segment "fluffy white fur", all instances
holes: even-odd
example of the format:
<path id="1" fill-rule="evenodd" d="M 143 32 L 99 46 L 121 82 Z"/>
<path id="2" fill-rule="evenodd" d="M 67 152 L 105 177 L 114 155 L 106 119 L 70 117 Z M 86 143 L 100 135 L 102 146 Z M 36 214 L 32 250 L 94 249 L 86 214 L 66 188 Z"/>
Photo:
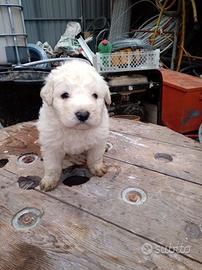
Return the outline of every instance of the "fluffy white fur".
<path id="1" fill-rule="evenodd" d="M 61 175 L 63 162 L 64 158 L 68 157 L 68 166 L 74 163 L 79 164 L 83 162 L 83 157 L 79 154 L 85 154 L 88 167 L 93 175 L 102 176 L 106 171 L 106 167 L 103 162 L 103 157 L 109 129 L 109 118 L 105 103 L 110 104 L 111 101 L 109 89 L 106 83 L 103 79 L 92 66 L 85 62 L 80 60 L 72 60 L 53 70 L 47 77 L 45 86 L 41 89 L 41 96 L 43 100 L 43 104 L 41 109 L 38 123 L 39 137 L 39 141 L 41 145 L 41 150 L 44 163 L 44 176 L 40 185 L 41 189 L 47 191 L 53 189 L 57 186 Z M 76 117 L 76 113 L 82 111 L 89 111 L 89 118 L 83 123 Z M 68 98 L 63 98 L 60 96 L 65 93 L 68 93 Z"/>

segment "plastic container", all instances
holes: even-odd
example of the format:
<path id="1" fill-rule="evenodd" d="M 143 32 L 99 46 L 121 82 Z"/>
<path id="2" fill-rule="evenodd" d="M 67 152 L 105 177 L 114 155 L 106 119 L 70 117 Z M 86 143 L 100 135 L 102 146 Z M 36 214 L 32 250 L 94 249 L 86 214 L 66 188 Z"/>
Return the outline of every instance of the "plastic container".
<path id="1" fill-rule="evenodd" d="M 132 52 L 128 52 L 106 53 L 98 53 L 94 56 L 93 63 L 95 67 L 99 73 L 105 73 L 118 72 L 127 71 L 144 70 L 159 69 L 160 50 L 159 49 L 155 50 L 143 50 L 138 49 L 138 50 Z"/>
<path id="2" fill-rule="evenodd" d="M 0 72 L 0 122 L 4 127 L 18 123 L 32 120 L 38 118 L 38 115 L 41 104 L 40 91 L 44 83 L 45 78 L 50 72 L 46 70 L 36 69 L 21 69 L 15 70 L 6 70 Z"/>
<path id="3" fill-rule="evenodd" d="M 202 79 L 189 75 L 169 70 L 162 70 L 163 82 L 163 89 L 162 112 L 162 120 L 163 124 L 176 131 L 182 133 L 186 133 L 194 131 L 199 129 L 199 127 L 202 122 Z"/>
<path id="4" fill-rule="evenodd" d="M 0 54 L 0 65 L 11 64 L 17 64 L 24 63 L 29 61 L 29 55 L 27 47 L 26 37 L 26 33 L 25 28 L 21 2 L 20 0 L 0 0 L 0 49 L 1 47 Z"/>
<path id="5" fill-rule="evenodd" d="M 46 53 L 39 45 L 31 43 L 28 43 L 27 45 L 29 52 L 30 56 L 30 60 L 31 62 L 43 60 L 47 60 L 48 58 L 47 54 Z M 45 68 L 45 69 L 49 67 L 50 66 L 49 63 L 43 63 L 45 64 L 40 64 L 35 66 L 35 68 Z"/>

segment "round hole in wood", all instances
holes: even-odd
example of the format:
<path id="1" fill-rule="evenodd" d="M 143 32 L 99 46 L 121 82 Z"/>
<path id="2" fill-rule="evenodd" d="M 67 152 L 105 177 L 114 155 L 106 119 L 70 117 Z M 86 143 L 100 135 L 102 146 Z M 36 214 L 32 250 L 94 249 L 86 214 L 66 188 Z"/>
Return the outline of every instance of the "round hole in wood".
<path id="1" fill-rule="evenodd" d="M 27 165 L 32 163 L 38 159 L 38 155 L 34 153 L 24 153 L 26 154 L 21 154 L 23 155 L 19 156 L 18 161 L 20 164 Z"/>
<path id="2" fill-rule="evenodd" d="M 35 227 L 40 221 L 43 214 L 39 209 L 35 208 L 25 208 L 15 214 L 11 222 L 12 226 L 17 230 L 21 230 L 28 229 Z"/>
<path id="3" fill-rule="evenodd" d="M 2 168 L 10 161 L 6 158 L 2 159 L 0 159 L 0 168 Z"/>
<path id="4" fill-rule="evenodd" d="M 142 199 L 141 194 L 135 191 L 132 191 L 127 194 L 127 199 L 131 202 L 135 202 L 136 203 Z"/>
<path id="5" fill-rule="evenodd" d="M 157 160 L 165 163 L 173 161 L 173 157 L 169 154 L 165 153 L 156 153 L 154 156 L 155 159 Z"/>
<path id="6" fill-rule="evenodd" d="M 72 166 L 64 170 L 63 174 L 62 179 L 63 184 L 69 186 L 69 187 L 77 185 L 81 185 L 89 181 L 92 176 L 87 168 L 83 167 Z"/>
<path id="7" fill-rule="evenodd" d="M 197 239 L 201 237 L 202 235 L 202 234 L 201 230 L 199 226 L 193 223 L 189 222 L 188 222 L 185 227 L 185 231 L 187 235 L 190 239 Z"/>
<path id="8" fill-rule="evenodd" d="M 142 190 L 138 188 L 126 188 L 126 189 L 122 191 L 122 195 L 121 196 L 123 200 L 127 203 L 135 205 L 139 205 L 143 204 L 146 200 L 147 198 L 146 193 Z"/>
<path id="9" fill-rule="evenodd" d="M 23 177 L 25 176 L 20 176 L 18 179 L 18 183 L 20 188 L 27 190 L 33 189 L 37 187 L 39 184 L 41 180 L 42 179 L 38 176 L 29 176 Z"/>

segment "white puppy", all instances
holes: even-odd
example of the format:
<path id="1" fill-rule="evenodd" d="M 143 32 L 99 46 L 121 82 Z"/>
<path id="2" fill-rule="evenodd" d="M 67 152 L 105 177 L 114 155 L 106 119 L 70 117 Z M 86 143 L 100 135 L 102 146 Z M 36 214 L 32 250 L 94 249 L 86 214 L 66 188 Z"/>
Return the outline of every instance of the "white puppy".
<path id="1" fill-rule="evenodd" d="M 107 84 L 91 65 L 82 60 L 71 60 L 51 71 L 47 78 L 45 86 L 41 89 L 41 96 L 43 100 L 43 104 L 41 109 L 38 123 L 39 137 L 39 141 L 41 145 L 42 156 L 44 161 L 44 176 L 40 185 L 41 189 L 46 191 L 56 188 L 61 175 L 63 160 L 67 156 L 69 160 L 74 163 L 79 163 L 79 155 L 85 153 L 88 167 L 92 175 L 101 176 L 106 172 L 106 167 L 103 162 L 103 157 L 109 130 L 109 119 L 107 110 L 105 103 L 110 104 L 111 101 L 109 89 Z"/>

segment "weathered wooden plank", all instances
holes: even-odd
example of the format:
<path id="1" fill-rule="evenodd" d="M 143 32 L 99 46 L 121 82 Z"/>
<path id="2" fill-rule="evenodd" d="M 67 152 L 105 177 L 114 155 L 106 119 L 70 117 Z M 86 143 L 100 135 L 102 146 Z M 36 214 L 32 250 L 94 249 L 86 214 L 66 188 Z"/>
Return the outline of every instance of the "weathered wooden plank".
<path id="1" fill-rule="evenodd" d="M 132 269 L 137 270 L 154 269 L 169 270 L 173 269 L 178 270 L 199 270 L 202 265 L 177 254 L 167 253 L 159 253 L 160 247 L 157 245 L 130 233 L 76 208 L 56 200 L 48 195 L 35 191 L 24 191 L 11 186 L 0 193 L 1 200 L 0 213 L 1 217 L 0 222 L 1 229 L 0 238 L 1 243 L 0 256 L 0 270 L 26 270 L 30 269 L 35 270 L 62 270 L 70 269 L 74 270 L 109 269 Z M 40 210 L 43 214 L 40 222 L 36 227 L 19 231 L 12 227 L 11 222 L 14 215 L 20 210 L 28 207 L 34 207 Z M 146 255 L 142 246 L 146 243 L 152 246 L 151 254 Z M 25 224 L 30 219 L 24 219 Z"/>
<path id="2" fill-rule="evenodd" d="M 165 174 L 201 184 L 202 184 L 202 172 L 201 168 L 202 152 L 192 149 L 180 147 L 156 141 L 153 141 L 139 137 L 123 134 L 115 131 L 111 131 L 109 140 L 113 145 L 112 149 L 106 156 L 127 162 L 129 163 Z M 19 124 L 17 130 L 13 126 L 9 129 L 4 130 L 3 137 L 5 137 L 5 132 L 11 136 L 5 139 L 0 139 L 0 152 L 5 156 L 5 151 L 8 155 L 9 153 L 19 155 L 26 152 L 33 152 L 40 153 L 39 146 L 37 143 L 37 133 L 36 129 L 32 127 L 32 123 L 26 123 L 21 126 Z M 171 155 L 173 161 L 169 162 L 164 162 L 160 159 L 155 159 L 155 153 L 165 153 Z"/>
<path id="3" fill-rule="evenodd" d="M 70 187 L 66 186 L 62 183 L 53 191 L 50 194 L 58 199 L 83 209 L 91 213 L 128 230 L 143 237 L 159 243 L 167 247 L 180 245 L 187 246 L 191 246 L 190 252 L 187 255 L 196 260 L 201 261 L 202 245 L 202 235 L 201 231 L 202 215 L 201 207 L 202 201 L 202 186 L 184 181 L 178 181 L 174 178 L 119 162 L 116 162 L 106 158 L 106 162 L 109 166 L 109 171 L 102 179 L 94 177 L 88 182 L 82 185 Z M 11 184 L 18 189 L 17 180 L 19 176 L 36 175 L 36 171 L 30 166 L 22 166 L 14 162 L 10 162 L 5 166 L 11 171 L 16 171 L 16 176 L 9 175 L 9 180 L 7 177 L 7 185 Z M 146 192 L 147 198 L 146 202 L 141 205 L 130 205 L 124 201 L 122 195 L 124 190 L 131 187 L 138 188 Z M 43 175 L 42 170 L 42 160 L 36 166 L 39 177 Z M 191 230 L 190 234 L 187 230 Z"/>
<path id="4" fill-rule="evenodd" d="M 84 209 L 106 220 L 129 230 L 134 233 L 155 241 L 165 246 L 176 246 L 180 243 L 184 246 L 191 245 L 190 253 L 186 255 L 202 262 L 201 258 L 202 250 L 202 231 L 201 233 L 202 213 L 201 209 L 202 201 L 202 187 L 183 181 L 177 181 L 170 177 L 131 166 L 113 162 L 109 171 L 102 179 L 97 178 L 93 178 L 87 183 L 83 185 L 71 187 L 65 186 L 61 183 L 58 188 L 51 193 L 52 196 Z M 123 191 L 130 187 L 142 189 L 147 194 L 147 199 L 145 203 L 141 205 L 132 205 L 125 202 L 122 197 Z"/>
<path id="5" fill-rule="evenodd" d="M 110 118 L 110 130 L 123 133 L 130 135 L 135 135 L 135 136 L 169 144 L 185 147 L 192 148 L 202 151 L 202 145 L 191 139 L 184 136 L 184 135 L 177 133 L 166 127 L 156 125 L 149 123 L 144 123 L 137 121 L 133 121 L 125 119 Z M 22 149 L 26 150 L 24 143 L 24 141 L 31 142 L 25 144 L 30 146 L 29 147 L 34 153 L 38 146 L 36 140 L 38 136 L 36 129 L 33 129 L 33 126 L 35 126 L 35 122 L 24 122 L 26 123 L 21 123 L 14 126 L 2 129 L 0 133 L 0 145 L 3 143 L 9 145 L 9 149 Z M 16 141 L 12 142 L 12 141 L 18 135 L 19 141 L 16 145 Z"/>
<path id="6" fill-rule="evenodd" d="M 166 127 L 156 125 L 149 123 L 145 123 L 137 121 L 128 120 L 126 119 L 110 118 L 110 129 L 113 131 L 119 132 L 131 135 L 134 135 L 138 137 L 145 138 L 147 139 L 174 145 L 191 148 L 196 149 L 200 151 L 202 151 L 202 146 L 201 144 L 174 131 Z"/>
<path id="7" fill-rule="evenodd" d="M 24 123 L 23 123 L 8 127 L 0 130 L 0 152 L 1 156 L 10 154 L 14 155 L 14 154 L 18 155 L 29 152 L 38 153 L 39 153 L 39 146 L 37 142 L 38 138 L 38 132 L 35 126 L 35 122 L 26 122 Z"/>
<path id="8" fill-rule="evenodd" d="M 89 183 L 82 186 L 70 188 L 60 185 L 56 190 L 51 193 L 56 197 L 70 203 L 87 210 L 96 215 L 120 226 L 124 227 L 132 232 L 167 246 L 175 244 L 177 239 L 184 244 L 184 239 L 187 244 L 191 243 L 192 247 L 190 254 L 191 257 L 199 261 L 201 260 L 201 215 L 200 207 L 201 203 L 200 186 L 173 177 L 169 177 L 151 171 L 117 162 L 117 164 L 113 162 L 112 168 L 118 168 L 115 173 L 109 171 L 107 175 L 101 179 L 94 178 Z M 133 136 L 127 136 L 116 132 L 112 132 L 110 138 L 113 148 L 106 154 L 112 158 L 122 159 L 126 162 L 132 163 L 165 173 L 176 173 L 178 177 L 191 181 L 200 183 L 201 172 L 199 163 L 201 159 L 201 155 L 200 151 L 187 148 L 185 152 L 182 147 L 178 148 L 161 143 L 160 144 L 144 139 Z M 0 149 L 3 157 L 7 156 L 12 159 L 4 168 L 0 169 L 4 173 L 15 174 L 15 182 L 20 175 L 42 175 L 42 165 L 40 159 L 30 166 L 22 166 L 17 161 L 17 157 L 9 154 L 13 152 L 16 156 L 23 152 L 39 152 L 39 147 L 34 143 L 37 137 L 37 133 L 34 129 L 34 136 L 33 133 L 32 124 L 28 124 L 25 129 L 21 128 L 16 132 L 14 126 L 8 134 L 12 131 L 12 140 L 8 141 L 9 137 L 4 133 L 4 141 L 2 138 Z M 136 207 L 131 209 L 131 205 L 123 203 L 120 197 L 121 191 L 128 186 L 134 186 L 134 184 L 146 191 L 149 200 L 142 207 L 139 212 Z M 177 151 L 173 157 L 173 162 L 165 163 L 161 163 L 154 159 L 154 153 L 170 151 L 168 153 L 172 154 L 169 149 Z M 181 173 L 185 166 L 187 172 L 189 168 L 191 177 L 187 178 Z M 137 222 L 134 227 L 134 216 L 137 217 Z M 24 142 L 16 147 L 15 146 L 18 141 Z M 188 157 L 192 159 L 192 162 L 187 161 Z M 190 231 L 191 237 L 186 238 Z M 76 191 L 72 196 L 71 190 Z M 117 213 L 112 216 L 112 212 Z M 183 204 L 179 203 L 183 200 Z M 91 183 L 96 183 L 95 186 Z"/>
<path id="9" fill-rule="evenodd" d="M 165 174 L 201 184 L 202 184 L 202 170 L 201 168 L 202 152 L 193 149 L 178 147 L 178 146 L 161 143 L 134 136 L 122 134 L 118 132 L 112 131 L 109 138 L 109 142 L 112 143 L 113 147 L 106 155 L 106 156 L 129 163 L 135 165 L 159 172 Z M 157 153 L 169 155 L 172 161 L 170 162 L 164 159 L 154 158 Z"/>

